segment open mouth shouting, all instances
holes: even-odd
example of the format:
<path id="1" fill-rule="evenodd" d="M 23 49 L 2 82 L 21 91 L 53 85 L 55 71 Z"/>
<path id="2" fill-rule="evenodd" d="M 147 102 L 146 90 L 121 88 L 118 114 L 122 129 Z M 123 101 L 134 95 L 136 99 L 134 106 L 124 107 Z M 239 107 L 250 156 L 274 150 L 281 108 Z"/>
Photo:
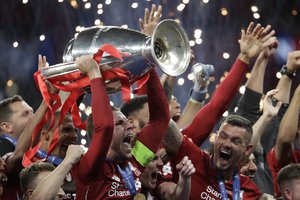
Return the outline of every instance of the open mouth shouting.
<path id="1" fill-rule="evenodd" d="M 123 140 L 123 144 L 124 148 L 127 153 L 130 153 L 132 149 L 132 143 L 133 135 L 130 131 L 130 133 L 125 134 L 125 136 Z"/>
<path id="2" fill-rule="evenodd" d="M 221 165 L 227 165 L 229 163 L 231 156 L 231 152 L 230 150 L 222 149 L 221 149 L 219 153 L 219 160 Z"/>
<path id="3" fill-rule="evenodd" d="M 248 173 L 243 174 L 247 176 L 251 179 L 253 179 L 255 174 L 250 172 Z"/>
<path id="4" fill-rule="evenodd" d="M 158 178 L 161 176 L 161 171 L 159 170 L 157 170 L 153 172 L 152 171 L 149 182 L 150 183 L 150 187 L 154 189 L 156 186 Z"/>
<path id="5" fill-rule="evenodd" d="M 157 180 L 158 176 L 161 176 L 161 174 L 160 170 L 158 170 L 154 171 L 151 175 L 151 177 L 153 180 Z"/>

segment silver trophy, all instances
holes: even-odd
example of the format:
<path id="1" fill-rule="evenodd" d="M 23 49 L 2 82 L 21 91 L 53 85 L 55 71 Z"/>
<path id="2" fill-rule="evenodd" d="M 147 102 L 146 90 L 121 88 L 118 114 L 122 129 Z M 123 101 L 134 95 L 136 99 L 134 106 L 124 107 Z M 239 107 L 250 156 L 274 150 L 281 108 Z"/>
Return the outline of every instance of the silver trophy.
<path id="1" fill-rule="evenodd" d="M 177 76 L 183 73 L 188 67 L 190 60 L 190 51 L 189 42 L 185 32 L 179 24 L 173 20 L 164 20 L 158 24 L 151 38 L 140 32 L 134 30 L 111 26 L 101 27 L 90 27 L 80 32 L 77 37 L 70 40 L 65 49 L 63 57 L 63 61 L 64 63 L 51 66 L 42 69 L 41 73 L 44 79 L 48 79 L 80 70 L 75 65 L 75 59 L 83 55 L 92 55 L 98 51 L 99 47 L 105 44 L 111 45 L 118 49 L 118 51 L 127 53 L 131 56 L 123 57 L 123 62 L 107 54 L 103 54 L 100 64 L 101 65 L 107 64 L 113 68 L 118 67 L 129 72 L 128 78 L 131 85 L 138 80 L 151 69 L 152 66 L 159 66 L 162 70 L 165 73 L 172 76 Z M 121 89 L 121 84 L 117 77 L 114 79 L 105 81 L 107 93 L 109 93 L 117 91 Z"/>

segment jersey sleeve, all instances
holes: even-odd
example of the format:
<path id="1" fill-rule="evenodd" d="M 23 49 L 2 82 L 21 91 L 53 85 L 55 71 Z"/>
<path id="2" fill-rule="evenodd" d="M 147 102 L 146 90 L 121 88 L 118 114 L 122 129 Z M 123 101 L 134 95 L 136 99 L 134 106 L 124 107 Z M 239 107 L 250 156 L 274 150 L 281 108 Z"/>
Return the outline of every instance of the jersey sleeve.
<path id="1" fill-rule="evenodd" d="M 194 119 L 190 125 L 182 131 L 183 134 L 192 139 L 195 144 L 199 146 L 204 142 L 211 132 L 214 126 L 221 117 L 222 115 L 227 109 L 231 101 L 236 93 L 240 83 L 244 77 L 248 66 L 249 65 L 238 59 L 237 59 L 228 75 L 224 80 L 218 87 L 211 99 L 209 103 L 204 106 L 196 115 Z"/>
<path id="2" fill-rule="evenodd" d="M 155 154 L 160 146 L 163 137 L 166 132 L 170 118 L 169 109 L 167 99 L 164 92 L 159 79 L 155 71 L 156 70 L 151 70 L 149 79 L 147 83 L 148 99 L 149 110 L 150 116 L 149 122 L 141 131 L 138 135 L 136 143 L 132 151 L 133 155 L 140 165 L 144 167 L 154 158 Z"/>
<path id="3" fill-rule="evenodd" d="M 188 156 L 191 161 L 201 160 L 202 156 L 207 153 L 204 152 L 197 146 L 192 142 L 185 136 L 184 136 L 180 147 L 179 148 L 177 154 L 171 157 L 172 167 L 176 166 L 176 164 L 180 163 L 180 161 L 185 157 L 183 156 Z"/>
<path id="4" fill-rule="evenodd" d="M 275 156 L 275 148 L 272 148 L 270 152 L 267 155 L 267 161 L 270 171 L 271 171 L 274 183 L 274 192 L 276 197 L 280 196 L 280 195 L 277 185 L 277 174 L 279 171 L 281 167 L 280 163 L 277 160 Z"/>
<path id="5" fill-rule="evenodd" d="M 106 160 L 106 156 L 112 139 L 113 133 L 113 118 L 112 111 L 110 107 L 109 100 L 105 89 L 104 84 L 101 78 L 91 79 L 92 103 L 92 112 L 94 129 L 94 133 L 89 148 L 87 152 L 80 160 L 78 164 L 74 165 L 72 171 L 72 175 L 74 174 L 77 180 L 78 180 L 82 183 L 86 184 L 98 178 L 101 173 L 101 170 Z"/>
<path id="6" fill-rule="evenodd" d="M 250 120 L 252 124 L 255 124 L 256 120 L 257 121 L 261 114 L 260 110 L 259 112 L 260 101 L 262 97 L 262 94 L 252 90 L 246 87 L 245 93 L 242 96 L 239 101 L 238 106 L 238 114 Z"/>

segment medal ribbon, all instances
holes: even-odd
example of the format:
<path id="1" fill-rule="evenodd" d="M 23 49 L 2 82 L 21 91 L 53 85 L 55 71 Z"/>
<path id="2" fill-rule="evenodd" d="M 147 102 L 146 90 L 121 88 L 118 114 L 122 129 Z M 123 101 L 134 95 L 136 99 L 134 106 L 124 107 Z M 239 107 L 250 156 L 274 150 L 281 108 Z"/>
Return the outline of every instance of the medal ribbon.
<path id="1" fill-rule="evenodd" d="M 72 118 L 75 126 L 81 129 L 85 129 L 85 122 L 82 122 L 78 112 L 76 101 L 83 93 L 82 88 L 89 86 L 90 84 L 89 78 L 87 76 L 83 76 L 79 71 L 72 73 L 49 79 L 48 80 L 55 87 L 61 90 L 71 92 L 70 96 L 67 99 L 61 109 L 59 121 L 56 126 L 53 135 L 53 137 L 48 150 L 48 155 L 51 155 L 57 144 L 59 135 L 59 126 L 64 118 L 67 112 L 71 111 Z M 47 111 L 44 118 L 35 129 L 34 133 L 32 135 L 32 142 L 33 142 L 39 131 L 51 117 L 51 122 L 48 131 L 52 129 L 54 125 L 55 120 L 54 113 L 61 107 L 61 103 L 59 95 L 55 94 L 49 93 L 46 83 L 42 76 L 40 70 L 34 74 L 34 78 L 37 85 L 42 94 L 43 98 L 49 109 Z M 99 48 L 98 52 L 94 55 L 94 59 L 99 63 L 101 59 L 104 51 L 116 58 L 122 61 L 122 57 L 118 50 L 112 46 L 106 44 Z M 25 167 L 29 166 L 33 160 L 34 157 L 38 151 L 42 143 L 42 140 L 34 147 L 30 144 L 30 148 L 24 155 L 22 164 Z M 70 81 L 70 83 L 65 85 L 61 83 L 63 81 Z M 47 156 L 41 160 L 44 161 L 47 157 Z M 128 95 L 130 98 L 130 90 Z M 114 74 L 121 73 L 118 72 Z"/>
<path id="2" fill-rule="evenodd" d="M 232 200 L 240 200 L 240 182 L 239 177 L 238 170 L 234 170 L 233 179 L 233 183 Z M 225 184 L 221 177 L 218 175 L 217 175 L 219 186 L 220 191 L 222 196 L 222 200 L 229 200 L 225 186 Z"/>
<path id="3" fill-rule="evenodd" d="M 12 144 L 15 146 L 16 146 L 17 142 L 17 140 L 11 136 L 7 134 L 4 134 L 0 136 L 0 138 L 3 138 L 7 140 Z"/>
<path id="4" fill-rule="evenodd" d="M 126 170 L 122 170 L 120 166 L 118 165 L 117 165 L 119 173 L 120 172 L 125 183 L 126 188 L 127 188 L 132 196 L 133 196 L 137 194 L 137 190 L 136 189 L 133 175 L 129 165 L 127 164 L 126 168 L 124 169 Z"/>
<path id="5" fill-rule="evenodd" d="M 71 92 L 70 96 L 67 99 L 61 109 L 59 121 L 54 131 L 53 137 L 48 150 L 48 156 L 52 153 L 56 146 L 58 141 L 59 133 L 58 128 L 65 116 L 68 111 L 71 111 L 72 118 L 75 126 L 81 129 L 85 129 L 86 123 L 82 121 L 79 115 L 78 108 L 76 101 L 83 93 L 82 89 L 90 85 L 90 79 L 86 76 L 82 76 L 81 72 L 77 71 L 72 73 L 59 76 L 48 79 L 51 84 L 59 90 Z M 37 135 L 39 131 L 51 117 L 51 122 L 48 131 L 52 129 L 55 121 L 54 114 L 61 106 L 60 98 L 58 94 L 53 94 L 49 93 L 46 83 L 42 76 L 40 70 L 34 74 L 34 78 L 37 85 L 49 109 L 48 109 L 44 118 L 36 128 L 32 136 L 32 142 Z M 102 76 L 103 80 L 112 80 L 116 78 L 120 80 L 123 100 L 128 101 L 130 100 L 130 84 L 129 77 L 130 73 L 125 70 L 121 68 L 114 68 L 110 70 L 102 72 Z M 131 56 L 127 53 L 121 53 L 114 47 L 105 43 L 103 46 L 99 48 L 98 52 L 94 54 L 93 59 L 99 64 L 101 60 L 103 53 L 105 52 L 118 59 L 122 62 L 123 60 L 122 56 Z M 22 163 L 24 167 L 29 166 L 42 143 L 42 140 L 34 147 L 30 146 L 30 148 L 24 155 Z M 140 82 L 144 85 L 149 77 L 146 74 Z M 71 82 L 67 84 L 63 84 L 64 81 L 68 81 Z M 44 161 L 47 157 L 41 160 Z"/>
<path id="6" fill-rule="evenodd" d="M 56 156 L 52 155 L 50 155 L 47 159 L 47 161 L 52 163 L 56 165 L 57 166 L 64 160 Z M 3 134 L 0 138 L 3 138 L 7 140 L 12 144 L 16 147 L 17 141 L 16 139 L 12 137 L 7 134 Z M 36 155 L 41 158 L 43 158 L 43 159 L 47 157 L 47 153 L 44 151 L 40 149 L 39 148 Z"/>
<path id="7" fill-rule="evenodd" d="M 40 149 L 39 148 L 36 155 L 41 158 L 44 159 L 46 158 L 47 161 L 50 162 L 56 166 L 58 166 L 63 160 L 63 159 L 57 156 L 53 155 L 51 155 L 47 157 L 47 152 L 44 151 Z"/>

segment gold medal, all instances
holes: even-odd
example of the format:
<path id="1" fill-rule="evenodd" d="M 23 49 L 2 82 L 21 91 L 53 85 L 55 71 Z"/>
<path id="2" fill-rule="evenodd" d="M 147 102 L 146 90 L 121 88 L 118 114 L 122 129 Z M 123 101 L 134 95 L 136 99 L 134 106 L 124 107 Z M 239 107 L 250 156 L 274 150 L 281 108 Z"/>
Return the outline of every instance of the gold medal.
<path id="1" fill-rule="evenodd" d="M 145 195 L 141 193 L 138 193 L 134 196 L 134 200 L 146 200 L 146 199 Z"/>

